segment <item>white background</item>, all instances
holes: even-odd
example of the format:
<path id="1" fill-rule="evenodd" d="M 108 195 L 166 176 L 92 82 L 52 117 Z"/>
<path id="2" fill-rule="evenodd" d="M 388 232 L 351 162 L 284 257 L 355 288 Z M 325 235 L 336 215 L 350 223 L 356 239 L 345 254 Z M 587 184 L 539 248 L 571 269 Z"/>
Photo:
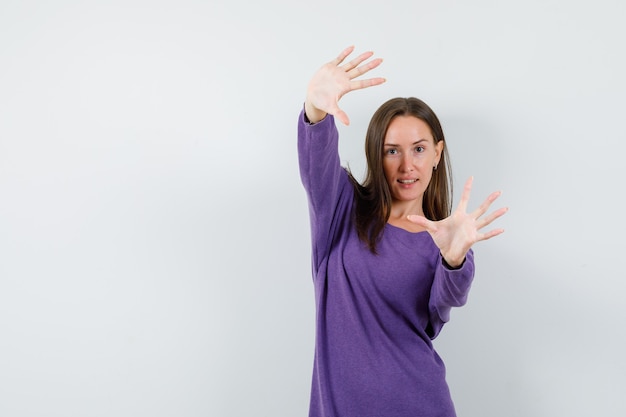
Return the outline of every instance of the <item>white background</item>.
<path id="1" fill-rule="evenodd" d="M 341 101 L 353 124 L 340 128 L 342 157 L 357 175 L 363 172 L 363 137 L 371 114 L 386 98 L 416 95 L 430 104 L 440 116 L 451 152 L 457 199 L 465 178 L 474 174 L 473 206 L 497 188 L 510 212 L 497 223 L 507 231 L 497 239 L 476 245 L 477 275 L 467 306 L 456 310 L 435 345 L 447 364 L 449 385 L 460 417 L 626 416 L 626 364 L 623 181 L 626 174 L 624 150 L 626 2 L 618 1 L 422 1 L 346 2 L 127 1 L 1 1 L 0 6 L 0 416 L 133 416 L 306 417 L 313 355 L 314 316 L 307 205 L 296 162 L 296 122 L 310 75 L 351 43 L 386 59 L 372 74 L 389 79 L 383 86 L 354 93 Z"/>

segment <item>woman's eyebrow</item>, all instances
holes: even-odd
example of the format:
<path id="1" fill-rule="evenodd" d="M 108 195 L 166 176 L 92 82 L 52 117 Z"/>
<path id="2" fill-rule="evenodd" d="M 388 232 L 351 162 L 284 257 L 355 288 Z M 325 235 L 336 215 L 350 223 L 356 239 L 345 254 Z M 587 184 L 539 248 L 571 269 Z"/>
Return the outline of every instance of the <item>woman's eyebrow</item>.
<path id="1" fill-rule="evenodd" d="M 428 140 L 424 138 L 422 139 L 420 139 L 412 143 L 411 145 L 414 145 L 419 144 L 423 142 L 428 142 Z M 396 147 L 401 146 L 393 143 L 385 143 L 384 146 L 387 147 Z"/>

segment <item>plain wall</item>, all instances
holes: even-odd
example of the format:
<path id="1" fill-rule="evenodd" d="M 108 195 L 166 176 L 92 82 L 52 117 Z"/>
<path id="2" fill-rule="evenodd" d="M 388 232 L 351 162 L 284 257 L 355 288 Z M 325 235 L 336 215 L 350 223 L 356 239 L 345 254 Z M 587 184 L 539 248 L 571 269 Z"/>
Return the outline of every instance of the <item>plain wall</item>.
<path id="1" fill-rule="evenodd" d="M 363 138 L 371 114 L 384 100 L 396 96 L 420 96 L 436 110 L 447 136 L 457 192 L 470 174 L 476 178 L 470 206 L 475 207 L 494 189 L 504 191 L 497 206 L 508 205 L 511 211 L 494 226 L 507 229 L 502 237 L 475 245 L 477 273 L 467 306 L 456 310 L 435 345 L 447 365 L 450 388 L 460 417 L 626 416 L 626 361 L 623 197 L 626 90 L 626 3 L 619 1 L 415 1 L 355 2 L 119 1 L 1 1 L 0 6 L 0 415 L 8 417 L 39 416 L 132 416 L 291 417 L 307 415 L 314 340 L 314 311 L 307 204 L 297 168 L 296 122 L 311 74 L 351 43 L 360 51 L 372 50 L 386 61 L 371 74 L 388 78 L 386 85 L 353 93 L 340 102 L 353 124 L 340 127 L 342 159 L 356 174 L 363 173 Z"/>

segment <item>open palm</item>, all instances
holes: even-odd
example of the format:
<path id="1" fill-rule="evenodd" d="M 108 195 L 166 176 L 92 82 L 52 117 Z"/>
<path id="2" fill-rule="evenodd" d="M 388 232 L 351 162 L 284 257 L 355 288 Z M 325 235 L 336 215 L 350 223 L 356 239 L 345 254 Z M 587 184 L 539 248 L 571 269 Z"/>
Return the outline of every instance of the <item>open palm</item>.
<path id="1" fill-rule="evenodd" d="M 463 193 L 457 209 L 448 217 L 439 221 L 432 221 L 420 215 L 408 215 L 409 220 L 425 228 L 430 234 L 446 262 L 453 267 L 461 266 L 468 251 L 474 243 L 489 239 L 502 233 L 504 229 L 494 229 L 487 232 L 479 231 L 507 212 L 509 208 L 501 208 L 482 218 L 493 202 L 500 196 L 501 192 L 493 192 L 474 212 L 466 213 L 472 186 L 473 178 L 469 178 L 465 184 Z"/>
<path id="2" fill-rule="evenodd" d="M 372 56 L 374 52 L 365 52 L 345 64 L 341 65 L 348 55 L 354 50 L 353 45 L 343 50 L 336 59 L 325 64 L 317 71 L 309 82 L 305 104 L 305 110 L 310 121 L 315 122 L 320 120 L 327 114 L 333 115 L 344 124 L 349 125 L 349 119 L 346 113 L 339 107 L 338 102 L 344 95 L 352 91 L 381 84 L 386 80 L 379 77 L 360 80 L 355 79 L 380 65 L 382 59 L 378 58 L 361 65 L 366 60 Z"/>

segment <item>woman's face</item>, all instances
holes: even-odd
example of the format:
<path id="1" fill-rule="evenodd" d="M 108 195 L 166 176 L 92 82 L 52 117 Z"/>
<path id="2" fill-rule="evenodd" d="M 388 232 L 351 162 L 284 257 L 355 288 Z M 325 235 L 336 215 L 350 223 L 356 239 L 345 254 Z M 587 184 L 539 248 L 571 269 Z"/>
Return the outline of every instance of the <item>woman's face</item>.
<path id="1" fill-rule="evenodd" d="M 443 140 L 436 144 L 429 126 L 422 120 L 413 116 L 396 116 L 390 123 L 384 140 L 383 157 L 383 169 L 394 203 L 401 202 L 416 202 L 421 209 L 422 197 L 432 177 L 433 169 L 439 162 L 443 148 Z"/>

